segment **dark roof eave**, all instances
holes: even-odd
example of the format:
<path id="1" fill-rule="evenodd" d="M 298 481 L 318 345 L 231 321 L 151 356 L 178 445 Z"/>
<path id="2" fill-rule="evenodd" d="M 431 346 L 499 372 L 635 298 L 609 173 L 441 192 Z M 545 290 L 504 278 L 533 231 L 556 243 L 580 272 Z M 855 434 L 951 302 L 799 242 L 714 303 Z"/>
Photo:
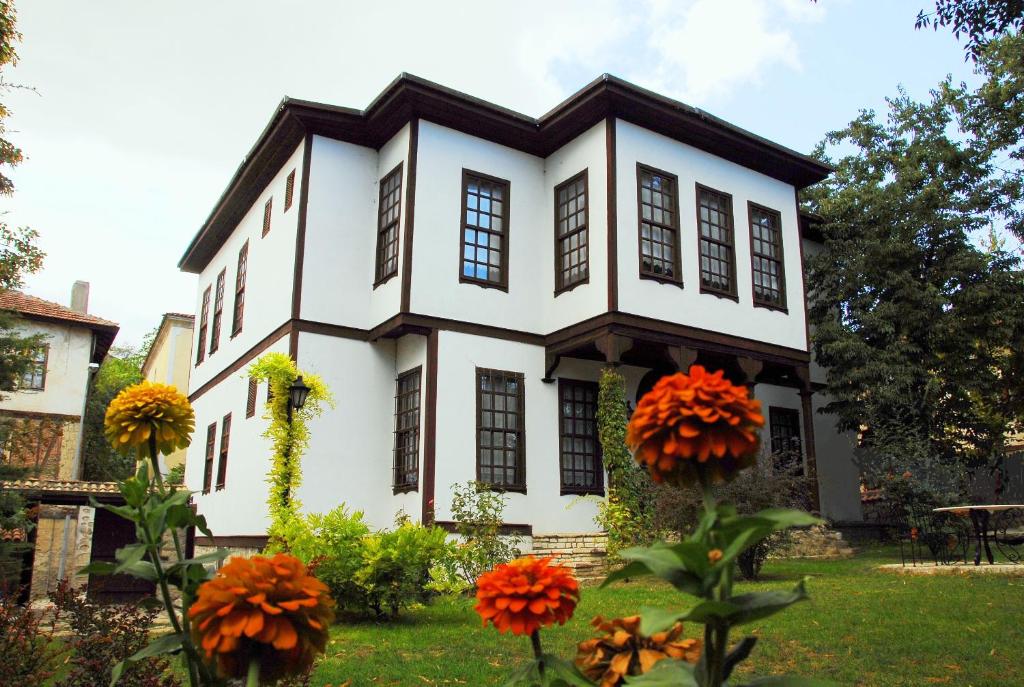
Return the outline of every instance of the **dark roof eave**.
<path id="1" fill-rule="evenodd" d="M 395 79 L 363 111 L 285 97 L 259 138 L 243 160 L 203 226 L 190 243 L 177 266 L 183 271 L 199 273 L 306 134 L 316 134 L 378 149 L 412 119 L 418 117 L 539 156 L 545 157 L 607 116 L 615 116 L 710 152 L 801 188 L 825 179 L 832 169 L 821 162 L 746 131 L 705 112 L 607 74 L 601 76 L 537 119 L 404 72 Z"/>

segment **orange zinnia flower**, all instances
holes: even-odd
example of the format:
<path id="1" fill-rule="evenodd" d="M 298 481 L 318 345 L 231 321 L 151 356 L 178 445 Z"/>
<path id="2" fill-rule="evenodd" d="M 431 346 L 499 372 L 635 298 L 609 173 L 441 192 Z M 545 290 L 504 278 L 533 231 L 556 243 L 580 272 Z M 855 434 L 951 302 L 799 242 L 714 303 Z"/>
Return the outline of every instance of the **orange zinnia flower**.
<path id="1" fill-rule="evenodd" d="M 640 400 L 628 426 L 627 441 L 638 463 L 645 465 L 656 483 L 665 481 L 681 486 L 698 481 L 703 474 L 711 482 L 730 480 L 738 471 L 754 464 L 759 447 L 758 430 L 764 423 L 759 401 L 750 398 L 748 389 L 742 385 L 735 385 L 723 377 L 723 372 L 708 373 L 702 366 L 694 365 L 687 374 L 679 373 L 664 377 Z"/>
<path id="2" fill-rule="evenodd" d="M 196 600 L 189 609 L 193 639 L 205 652 L 208 659 L 216 659 L 218 673 L 224 678 L 244 678 L 251 660 L 260 660 L 261 678 L 269 681 L 303 672 L 311 666 L 316 654 L 325 650 L 329 624 L 333 617 L 333 603 L 324 584 L 310 575 L 299 560 L 287 554 L 277 554 L 272 557 L 254 556 L 250 558 L 234 557 L 218 571 L 217 576 L 199 586 Z"/>
<path id="3" fill-rule="evenodd" d="M 702 643 L 695 639 L 681 638 L 683 628 L 682 623 L 677 623 L 670 629 L 647 637 L 640 633 L 640 615 L 607 621 L 598 616 L 590 623 L 605 635 L 582 642 L 578 645 L 576 664 L 587 677 L 598 682 L 599 687 L 617 687 L 623 684 L 625 676 L 634 676 L 646 673 L 658 662 L 666 658 L 670 658 L 695 663 L 700 659 Z"/>
<path id="4" fill-rule="evenodd" d="M 489 622 L 502 633 L 511 630 L 514 635 L 530 635 L 538 629 L 555 623 L 564 624 L 572 615 L 579 598 L 579 584 L 566 567 L 550 564 L 551 558 L 536 559 L 530 555 L 498 566 L 478 578 L 476 595 L 478 602 L 475 609 L 483 620 L 484 626 Z"/>

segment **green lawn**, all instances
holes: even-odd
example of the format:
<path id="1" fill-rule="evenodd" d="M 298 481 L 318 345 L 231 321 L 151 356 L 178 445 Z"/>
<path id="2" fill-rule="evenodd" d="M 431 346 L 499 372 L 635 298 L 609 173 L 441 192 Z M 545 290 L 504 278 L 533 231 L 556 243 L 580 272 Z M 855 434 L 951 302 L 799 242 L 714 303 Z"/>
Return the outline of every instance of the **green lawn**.
<path id="1" fill-rule="evenodd" d="M 893 561 L 892 551 L 872 550 L 849 560 L 816 562 L 808 560 L 768 561 L 763 582 L 740 586 L 748 589 L 790 587 L 803 576 L 809 576 L 808 589 L 812 599 L 748 628 L 761 639 L 747 664 L 760 674 L 787 673 L 818 676 L 850 685 L 1024 685 L 1024 577 L 964 576 L 910 577 L 876 571 L 877 564 Z M 334 628 L 326 659 L 317 667 L 312 684 L 336 686 L 351 678 L 353 687 L 365 685 L 498 685 L 529 653 L 529 641 L 482 628 L 469 599 L 441 599 L 426 607 L 409 611 L 396 623 L 341 624 Z M 669 586 L 651 581 L 635 581 L 603 589 L 585 588 L 574 619 L 566 626 L 542 632 L 545 645 L 568 659 L 574 655 L 575 643 L 590 636 L 589 620 L 598 613 L 609 617 L 633 614 L 642 605 L 668 606 L 685 600 Z M 689 625 L 686 636 L 698 636 L 700 626 Z"/>

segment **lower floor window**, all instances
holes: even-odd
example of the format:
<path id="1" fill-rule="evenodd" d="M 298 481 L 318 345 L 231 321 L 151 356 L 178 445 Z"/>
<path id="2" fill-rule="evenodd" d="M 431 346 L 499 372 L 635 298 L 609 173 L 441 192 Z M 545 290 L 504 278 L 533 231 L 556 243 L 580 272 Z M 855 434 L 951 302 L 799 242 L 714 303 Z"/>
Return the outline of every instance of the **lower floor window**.
<path id="1" fill-rule="evenodd" d="M 477 469 L 478 481 L 494 487 L 513 490 L 526 490 L 524 439 L 525 435 L 524 418 L 524 376 L 519 373 L 477 368 Z"/>
<path id="2" fill-rule="evenodd" d="M 598 387 L 597 383 L 563 379 L 559 379 L 559 406 L 560 476 L 562 493 L 572 493 L 603 494 L 603 471 L 597 431 L 597 409 Z"/>
<path id="3" fill-rule="evenodd" d="M 799 412 L 795 409 L 775 407 L 769 407 L 769 418 L 771 441 L 771 450 L 774 457 L 776 466 L 785 471 L 795 474 L 803 474 L 802 446 L 800 432 L 800 421 Z"/>
<path id="4" fill-rule="evenodd" d="M 416 489 L 418 484 L 418 466 L 421 369 L 417 368 L 399 376 L 396 381 L 395 410 L 394 465 L 393 486 L 396 491 Z"/>

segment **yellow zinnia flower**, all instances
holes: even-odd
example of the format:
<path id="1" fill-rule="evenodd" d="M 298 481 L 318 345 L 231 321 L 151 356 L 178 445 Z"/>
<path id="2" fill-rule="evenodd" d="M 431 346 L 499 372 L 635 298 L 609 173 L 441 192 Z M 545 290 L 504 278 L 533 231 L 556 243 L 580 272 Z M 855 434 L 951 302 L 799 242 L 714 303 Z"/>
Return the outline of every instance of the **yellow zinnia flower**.
<path id="1" fill-rule="evenodd" d="M 166 455 L 177 449 L 188 447 L 194 427 L 194 412 L 187 398 L 172 386 L 146 381 L 123 389 L 109 405 L 105 417 L 105 435 L 115 449 L 124 454 L 133 449 L 138 449 L 140 458 L 150 457 L 150 438 L 155 436 L 158 451 Z"/>

